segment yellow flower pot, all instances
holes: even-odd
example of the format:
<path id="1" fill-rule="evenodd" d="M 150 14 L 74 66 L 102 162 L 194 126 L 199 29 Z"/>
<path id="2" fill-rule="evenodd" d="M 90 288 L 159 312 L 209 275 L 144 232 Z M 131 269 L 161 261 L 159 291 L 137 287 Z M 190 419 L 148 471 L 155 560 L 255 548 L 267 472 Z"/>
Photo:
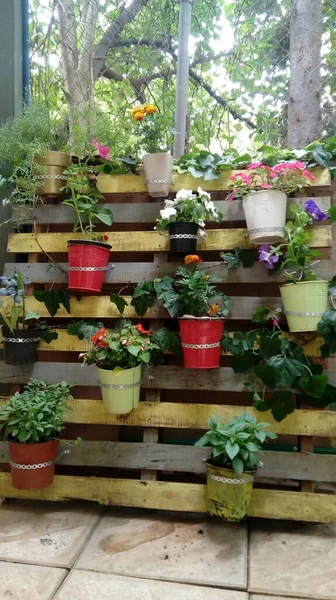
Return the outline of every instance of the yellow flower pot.
<path id="1" fill-rule="evenodd" d="M 280 287 L 281 296 L 290 332 L 303 332 L 316 331 L 318 322 L 321 320 L 323 313 L 328 309 L 328 281 L 323 281 L 310 281 L 286 284 Z"/>
<path id="2" fill-rule="evenodd" d="M 107 412 L 115 414 L 126 414 L 139 407 L 140 390 L 141 382 L 141 374 L 142 366 L 119 371 L 117 374 L 113 371 L 98 368 L 99 379 L 103 398 L 103 404 Z"/>
<path id="3" fill-rule="evenodd" d="M 233 470 L 213 465 L 209 462 L 206 463 L 207 475 L 207 510 L 209 514 L 222 518 L 223 520 L 235 522 L 241 521 L 246 516 L 252 493 L 255 471 L 245 472 L 238 478 Z"/>

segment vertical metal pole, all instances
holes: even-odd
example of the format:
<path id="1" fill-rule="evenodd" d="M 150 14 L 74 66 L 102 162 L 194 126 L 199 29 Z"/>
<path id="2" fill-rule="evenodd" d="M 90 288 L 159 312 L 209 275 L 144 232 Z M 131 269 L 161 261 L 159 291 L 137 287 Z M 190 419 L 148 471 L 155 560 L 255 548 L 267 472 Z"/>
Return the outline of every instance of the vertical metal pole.
<path id="1" fill-rule="evenodd" d="M 23 97 L 23 101 L 26 106 L 29 106 L 30 102 L 30 59 L 29 55 L 30 49 L 29 22 L 29 9 L 28 0 L 22 0 L 22 79 Z"/>
<path id="2" fill-rule="evenodd" d="M 176 98 L 175 121 L 174 148 L 173 154 L 174 158 L 178 158 L 184 153 L 185 147 L 186 130 L 187 108 L 188 96 L 189 74 L 189 39 L 191 26 L 192 0 L 180 0 L 179 25 L 178 59 L 177 66 Z"/>

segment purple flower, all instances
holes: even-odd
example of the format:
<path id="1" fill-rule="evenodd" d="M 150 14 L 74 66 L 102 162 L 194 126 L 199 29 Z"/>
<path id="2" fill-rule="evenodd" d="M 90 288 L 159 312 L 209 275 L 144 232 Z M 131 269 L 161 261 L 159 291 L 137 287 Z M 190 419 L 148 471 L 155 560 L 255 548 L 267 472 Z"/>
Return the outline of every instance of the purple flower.
<path id="1" fill-rule="evenodd" d="M 259 247 L 259 262 L 264 262 L 267 269 L 273 269 L 275 263 L 279 261 L 279 256 L 275 254 L 273 254 L 270 250 L 270 245 L 264 245 Z"/>
<path id="2" fill-rule="evenodd" d="M 328 215 L 321 210 L 317 205 L 313 199 L 308 199 L 305 203 L 305 208 L 308 214 L 310 214 L 317 221 L 322 221 L 328 219 Z"/>

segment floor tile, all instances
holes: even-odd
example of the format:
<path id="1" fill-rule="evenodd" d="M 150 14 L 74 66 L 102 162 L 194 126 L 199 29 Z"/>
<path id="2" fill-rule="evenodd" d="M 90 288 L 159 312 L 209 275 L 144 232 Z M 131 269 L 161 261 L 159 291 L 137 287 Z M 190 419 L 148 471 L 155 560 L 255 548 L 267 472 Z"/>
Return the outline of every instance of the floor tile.
<path id="1" fill-rule="evenodd" d="M 278 524 L 272 522 L 252 523 L 250 550 L 250 572 L 249 591 L 264 594 L 270 594 L 303 598 L 312 598 L 316 600 L 336 600 L 336 564 L 335 560 L 336 542 L 336 525 L 316 525 L 282 522 Z"/>
<path id="2" fill-rule="evenodd" d="M 102 513 L 98 505 L 91 503 L 75 503 L 77 504 L 26 501 L 7 501 L 0 508 L 0 560 L 14 561 L 63 567 L 69 567 L 77 557 Z"/>
<path id="3" fill-rule="evenodd" d="M 166 516 L 139 511 L 135 512 L 110 510 L 102 520 L 76 565 L 77 568 L 116 574 L 196 584 L 202 584 L 226 587 L 247 588 L 247 535 L 246 526 L 242 524 L 228 524 L 215 520 L 202 521 L 180 516 Z"/>
<path id="4" fill-rule="evenodd" d="M 248 600 L 248 595 L 244 592 L 219 589 L 212 589 L 191 585 L 118 576 L 102 573 L 95 573 L 86 571 L 74 570 L 54 599 L 56 600 L 98 600 L 151 600 L 205 600 Z"/>
<path id="5" fill-rule="evenodd" d="M 4 600 L 51 600 L 68 572 L 64 569 L 24 564 L 1 562 L 0 560 L 0 597 Z"/>
<path id="6" fill-rule="evenodd" d="M 271 595 L 273 596 L 268 596 L 252 594 L 251 596 L 250 594 L 249 600 L 305 600 L 300 598 L 291 596 L 292 597 L 277 596 Z"/>

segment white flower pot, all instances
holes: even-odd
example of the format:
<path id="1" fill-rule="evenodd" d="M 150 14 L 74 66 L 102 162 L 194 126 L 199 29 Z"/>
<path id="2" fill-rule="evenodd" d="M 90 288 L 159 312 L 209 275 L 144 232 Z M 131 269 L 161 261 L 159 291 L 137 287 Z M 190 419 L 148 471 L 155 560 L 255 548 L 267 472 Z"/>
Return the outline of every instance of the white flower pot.
<path id="1" fill-rule="evenodd" d="M 169 194 L 172 176 L 173 158 L 169 153 L 153 153 L 151 154 L 145 154 L 143 158 L 146 184 L 147 188 L 150 195 L 155 198 L 164 198 Z"/>
<path id="2" fill-rule="evenodd" d="M 255 244 L 261 245 L 282 242 L 284 238 L 286 218 L 287 201 L 287 197 L 285 193 L 279 190 L 261 190 L 244 196 L 243 204 L 250 241 Z"/>

